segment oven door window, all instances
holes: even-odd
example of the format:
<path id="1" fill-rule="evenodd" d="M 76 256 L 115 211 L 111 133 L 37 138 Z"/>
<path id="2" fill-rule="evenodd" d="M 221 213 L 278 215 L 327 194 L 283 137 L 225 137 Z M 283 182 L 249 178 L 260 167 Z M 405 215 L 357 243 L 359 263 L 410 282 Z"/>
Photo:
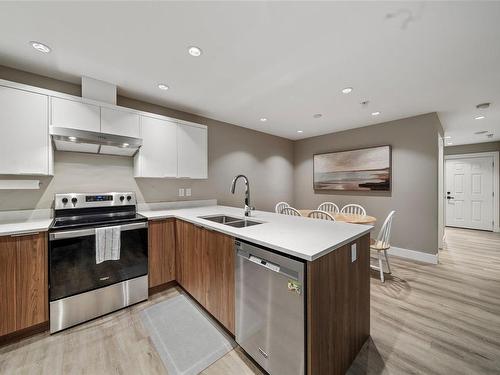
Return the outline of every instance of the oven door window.
<path id="1" fill-rule="evenodd" d="M 105 261 L 96 265 L 95 240 L 95 235 L 88 235 L 79 237 L 50 240 L 49 248 L 50 301 L 53 301 L 137 277 L 146 275 L 148 270 L 148 239 L 147 228 L 121 231 L 121 238 L 120 259 Z"/>

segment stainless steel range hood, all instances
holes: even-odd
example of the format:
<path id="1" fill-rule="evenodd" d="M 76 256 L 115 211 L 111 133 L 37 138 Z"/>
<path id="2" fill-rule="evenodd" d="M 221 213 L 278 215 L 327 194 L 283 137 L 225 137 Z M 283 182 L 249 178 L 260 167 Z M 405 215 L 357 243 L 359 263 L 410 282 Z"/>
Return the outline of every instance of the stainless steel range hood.
<path id="1" fill-rule="evenodd" d="M 142 139 L 113 134 L 109 134 L 65 127 L 60 127 L 51 126 L 50 131 L 56 150 L 116 155 L 133 156 L 142 145 Z M 96 101 L 105 102 L 116 106 L 116 85 L 88 77 L 82 77 L 82 97 Z"/>
<path id="2" fill-rule="evenodd" d="M 63 151 L 69 151 L 93 153 L 118 155 L 129 156 L 133 156 L 142 145 L 142 139 L 96 132 L 86 131 L 76 129 L 59 127 L 51 127 L 50 131 L 56 150 Z"/>

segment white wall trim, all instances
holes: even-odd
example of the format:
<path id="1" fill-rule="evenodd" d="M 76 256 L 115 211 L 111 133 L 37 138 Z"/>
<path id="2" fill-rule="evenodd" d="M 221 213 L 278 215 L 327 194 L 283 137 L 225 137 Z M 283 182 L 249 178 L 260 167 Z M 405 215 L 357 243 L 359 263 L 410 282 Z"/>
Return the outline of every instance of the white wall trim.
<path id="1" fill-rule="evenodd" d="M 388 250 L 388 254 L 397 257 L 413 260 L 426 263 L 433 264 L 439 264 L 439 258 L 438 254 L 432 254 L 426 253 L 419 251 L 412 250 L 391 246 L 392 247 Z"/>
<path id="2" fill-rule="evenodd" d="M 444 245 L 445 221 L 444 215 L 445 211 L 445 200 L 444 196 L 445 188 L 445 176 L 444 169 L 445 171 L 444 152 L 444 140 L 440 133 L 438 135 L 438 249 L 442 249 Z"/>
<path id="3" fill-rule="evenodd" d="M 500 232 L 499 212 L 500 200 L 500 191 L 499 187 L 500 152 L 498 151 L 494 151 L 490 152 L 471 153 L 448 155 L 445 156 L 445 160 L 480 157 L 493 157 L 494 162 L 493 175 L 493 189 L 494 193 L 493 206 L 494 204 L 493 213 L 493 232 Z M 445 192 L 443 189 L 443 195 Z M 446 186 L 443 187 L 446 189 Z"/>

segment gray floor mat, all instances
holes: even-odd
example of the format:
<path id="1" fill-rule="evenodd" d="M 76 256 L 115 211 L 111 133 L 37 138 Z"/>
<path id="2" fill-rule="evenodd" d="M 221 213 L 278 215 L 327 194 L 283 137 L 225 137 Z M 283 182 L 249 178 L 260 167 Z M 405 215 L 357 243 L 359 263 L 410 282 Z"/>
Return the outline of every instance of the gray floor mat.
<path id="1" fill-rule="evenodd" d="M 157 350 L 170 375 L 194 375 L 199 373 L 237 346 L 233 339 L 228 335 L 203 311 L 186 295 L 182 294 L 152 306 L 141 312 L 141 320 L 148 331 Z"/>

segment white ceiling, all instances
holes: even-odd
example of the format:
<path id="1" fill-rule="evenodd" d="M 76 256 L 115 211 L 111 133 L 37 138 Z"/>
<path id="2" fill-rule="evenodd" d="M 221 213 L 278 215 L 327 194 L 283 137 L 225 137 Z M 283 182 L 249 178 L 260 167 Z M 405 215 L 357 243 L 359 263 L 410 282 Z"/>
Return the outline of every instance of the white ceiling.
<path id="1" fill-rule="evenodd" d="M 182 2 L 76 3 L 72 2 L 0 3 L 0 64 L 77 83 L 85 75 L 117 84 L 121 94 L 292 139 L 298 139 L 436 111 L 455 144 L 500 140 L 500 2 L 462 2 Z M 44 42 L 54 50 L 49 54 L 40 54 L 27 43 L 32 40 Z M 201 46 L 203 53 L 198 59 L 187 55 L 189 45 Z M 494 139 L 472 135 L 479 130 L 494 132 Z M 492 102 L 490 109 L 479 111 L 474 106 L 482 102 Z M 169 91 L 161 91 L 156 87 L 161 82 L 171 86 Z M 341 94 L 341 89 L 348 86 L 355 88 L 350 95 Z M 478 113 L 484 113 L 487 119 L 473 120 Z M 314 113 L 323 113 L 323 118 L 313 119 Z M 359 104 L 362 100 L 370 100 L 365 108 Z M 371 116 L 372 111 L 382 111 L 378 117 Z M 269 119 L 265 123 L 258 121 L 262 116 Z"/>

